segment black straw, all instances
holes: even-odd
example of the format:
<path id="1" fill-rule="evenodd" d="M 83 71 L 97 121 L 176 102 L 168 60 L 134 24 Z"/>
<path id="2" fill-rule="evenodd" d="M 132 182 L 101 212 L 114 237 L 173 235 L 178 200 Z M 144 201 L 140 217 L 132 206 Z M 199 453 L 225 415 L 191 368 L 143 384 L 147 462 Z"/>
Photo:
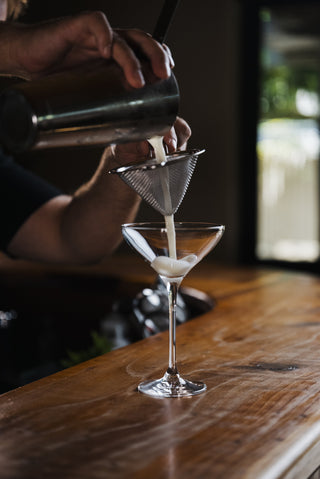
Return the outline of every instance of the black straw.
<path id="1" fill-rule="evenodd" d="M 174 15 L 176 9 L 178 5 L 180 0 L 165 0 L 164 4 L 160 13 L 156 26 L 154 30 L 153 37 L 156 40 L 160 43 L 164 43 L 166 35 Z"/>

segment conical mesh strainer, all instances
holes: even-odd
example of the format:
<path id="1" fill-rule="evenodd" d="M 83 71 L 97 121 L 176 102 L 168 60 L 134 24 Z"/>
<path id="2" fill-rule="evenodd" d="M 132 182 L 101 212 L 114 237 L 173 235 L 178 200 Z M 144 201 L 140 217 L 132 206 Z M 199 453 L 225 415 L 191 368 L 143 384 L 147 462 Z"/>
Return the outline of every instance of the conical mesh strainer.
<path id="1" fill-rule="evenodd" d="M 198 156 L 206 150 L 193 150 L 191 151 L 176 152 L 167 156 L 167 161 L 159 163 L 156 159 L 152 159 L 142 162 L 119 167 L 111 170 L 110 173 L 118 174 L 123 181 L 140 195 L 143 200 L 160 213 L 165 216 L 173 215 L 178 209 L 187 190 L 192 175 L 195 168 Z"/>

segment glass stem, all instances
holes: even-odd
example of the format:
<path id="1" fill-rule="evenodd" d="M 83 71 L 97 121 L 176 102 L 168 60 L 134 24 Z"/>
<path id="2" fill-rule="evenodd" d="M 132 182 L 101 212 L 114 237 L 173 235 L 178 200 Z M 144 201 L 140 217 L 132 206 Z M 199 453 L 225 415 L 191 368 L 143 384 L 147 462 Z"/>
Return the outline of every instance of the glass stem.
<path id="1" fill-rule="evenodd" d="M 177 295 L 179 286 L 176 282 L 172 282 L 168 281 L 166 285 L 168 294 L 169 310 L 169 361 L 168 374 L 178 374 L 176 363 L 176 307 Z"/>

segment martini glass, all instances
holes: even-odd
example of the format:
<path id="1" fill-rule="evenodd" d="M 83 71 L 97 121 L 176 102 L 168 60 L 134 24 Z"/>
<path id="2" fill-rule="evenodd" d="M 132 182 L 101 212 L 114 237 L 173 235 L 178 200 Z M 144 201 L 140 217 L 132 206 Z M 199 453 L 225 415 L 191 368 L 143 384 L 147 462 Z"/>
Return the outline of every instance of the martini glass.
<path id="1" fill-rule="evenodd" d="M 191 382 L 181 377 L 178 371 L 176 361 L 176 300 L 179 287 L 186 274 L 207 254 L 213 249 L 222 237 L 224 230 L 224 226 L 210 223 L 203 223 L 179 222 L 175 223 L 175 236 L 176 248 L 175 257 L 169 257 L 168 233 L 165 223 L 154 222 L 150 223 L 137 223 L 123 224 L 122 229 L 123 235 L 128 244 L 143 257 L 158 274 L 167 288 L 169 307 L 169 361 L 168 368 L 163 377 L 159 379 L 146 381 L 139 384 L 138 391 L 153 397 L 161 398 L 166 397 L 182 397 L 196 395 L 206 391 L 206 384 L 199 382 Z"/>

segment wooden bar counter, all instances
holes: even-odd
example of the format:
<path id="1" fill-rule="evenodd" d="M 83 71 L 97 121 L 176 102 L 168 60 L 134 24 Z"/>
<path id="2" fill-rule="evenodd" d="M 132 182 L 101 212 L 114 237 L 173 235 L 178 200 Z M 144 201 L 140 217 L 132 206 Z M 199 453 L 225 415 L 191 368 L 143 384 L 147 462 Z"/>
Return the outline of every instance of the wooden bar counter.
<path id="1" fill-rule="evenodd" d="M 216 302 L 213 310 L 178 327 L 177 334 L 177 357 L 181 374 L 191 379 L 204 381 L 209 389 L 204 394 L 190 398 L 176 399 L 152 399 L 137 392 L 136 387 L 141 380 L 160 377 L 167 367 L 168 353 L 168 334 L 162 333 L 8 392 L 0 396 L 0 479 L 99 479 L 111 478 L 234 479 L 307 479 L 320 466 L 320 278 L 311 275 L 272 270 L 223 268 L 205 262 L 196 267 L 182 284 L 208 293 Z M 149 281 L 153 279 L 151 271 L 140 259 L 135 262 L 119 258 L 107 265 L 104 272 L 129 281 Z"/>

